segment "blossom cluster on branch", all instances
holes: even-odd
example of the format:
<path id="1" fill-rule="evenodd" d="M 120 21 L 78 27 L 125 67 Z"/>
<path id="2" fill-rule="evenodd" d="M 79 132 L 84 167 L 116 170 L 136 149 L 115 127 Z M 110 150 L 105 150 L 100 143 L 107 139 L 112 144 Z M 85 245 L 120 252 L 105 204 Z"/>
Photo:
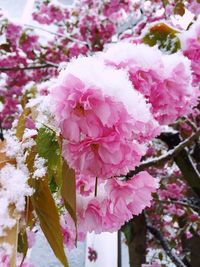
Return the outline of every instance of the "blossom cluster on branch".
<path id="1" fill-rule="evenodd" d="M 169 231 L 180 222 L 180 218 L 191 219 L 195 222 L 195 227 L 186 222 L 183 227 L 187 238 L 192 237 L 194 230 L 199 234 L 198 213 L 197 205 L 192 202 L 193 194 L 185 201 L 190 190 L 199 191 L 186 176 L 187 183 L 182 181 L 188 173 L 184 168 L 178 153 L 186 153 L 184 160 L 190 161 L 195 175 L 199 176 L 198 156 L 199 116 L 198 99 L 199 95 L 200 31 L 200 20 L 195 17 L 196 21 L 186 31 L 175 27 L 170 19 L 171 10 L 180 15 L 191 5 L 197 9 L 199 4 L 194 1 L 166 1 L 155 1 L 150 8 L 149 1 L 117 1 L 79 0 L 72 6 L 64 8 L 51 1 L 38 1 L 32 18 L 40 24 L 36 29 L 43 25 L 54 25 L 55 32 L 47 31 L 52 38 L 45 40 L 35 33 L 34 27 L 17 25 L 1 16 L 1 24 L 2 42 L 0 46 L 0 78 L 0 122 L 2 146 L 0 153 L 0 218 L 0 249 L 0 260 L 5 266 L 9 266 L 11 254 L 7 256 L 1 243 L 1 238 L 16 225 L 16 213 L 19 218 L 20 226 L 19 233 L 22 237 L 23 255 L 32 244 L 32 234 L 38 222 L 55 254 L 64 266 L 68 266 L 63 244 L 72 250 L 77 242 L 85 239 L 87 232 L 100 233 L 106 231 L 113 232 L 119 230 L 133 218 L 152 205 L 146 212 L 146 216 L 150 223 L 161 229 L 165 238 L 175 238 Z M 141 170 L 144 158 L 146 162 L 158 162 L 161 166 L 147 165 Z M 184 253 L 180 237 L 175 243 L 180 249 L 180 253 Z M 156 242 L 148 238 L 149 247 L 156 247 Z M 167 156 L 164 162 L 160 161 L 165 152 Z M 159 227 L 159 217 L 165 218 Z M 169 223 L 171 228 L 164 229 Z M 168 148 L 175 152 L 167 152 Z M 171 134 L 173 139 L 168 140 Z"/>

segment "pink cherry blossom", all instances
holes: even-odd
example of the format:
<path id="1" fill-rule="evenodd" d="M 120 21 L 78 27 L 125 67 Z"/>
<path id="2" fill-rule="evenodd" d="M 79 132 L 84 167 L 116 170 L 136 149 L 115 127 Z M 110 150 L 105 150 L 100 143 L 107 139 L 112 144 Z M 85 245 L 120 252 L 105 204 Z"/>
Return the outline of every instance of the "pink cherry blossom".
<path id="1" fill-rule="evenodd" d="M 67 19 L 69 16 L 69 12 L 68 10 L 55 5 L 50 3 L 42 3 L 39 8 L 39 12 L 34 12 L 33 15 L 33 19 L 37 21 L 42 24 L 49 24 L 59 22 L 63 20 L 63 19 Z"/>
<path id="2" fill-rule="evenodd" d="M 188 59 L 179 53 L 170 55 L 164 55 L 156 48 L 154 48 L 141 44 L 136 45 L 124 42 L 123 42 L 110 46 L 106 52 L 100 55 L 108 65 L 112 65 L 119 69 L 123 68 L 128 71 L 130 79 L 135 88 L 143 94 L 152 106 L 152 110 L 154 117 L 158 120 L 160 124 L 168 124 L 174 122 L 177 118 L 190 112 L 192 107 L 196 104 L 197 90 L 191 86 L 191 78 L 190 63 Z"/>
<path id="3" fill-rule="evenodd" d="M 28 247 L 31 248 L 32 248 L 35 243 L 36 239 L 36 234 L 32 231 L 29 229 L 27 231 L 27 235 Z"/>
<path id="4" fill-rule="evenodd" d="M 72 143 L 64 142 L 63 149 L 63 156 L 67 159 L 69 164 L 77 171 L 84 174 L 107 178 L 116 175 L 126 174 L 130 168 L 132 169 L 139 164 L 141 158 L 144 153 L 144 147 L 140 145 L 135 141 L 121 140 L 121 136 L 114 134 L 109 136 L 96 138 L 88 138 L 78 143 Z"/>
<path id="5" fill-rule="evenodd" d="M 198 0 L 189 0 L 187 5 L 187 9 L 194 14 L 198 16 L 200 13 L 200 4 Z"/>
<path id="6" fill-rule="evenodd" d="M 61 228 L 63 237 L 63 241 L 65 245 L 66 245 L 68 249 L 72 249 L 75 247 L 76 237 L 76 228 L 73 220 L 69 214 L 69 213 L 65 212 L 61 217 Z M 86 236 L 86 232 L 81 232 L 80 228 L 78 226 L 77 231 L 77 239 L 78 241 L 82 241 L 84 240 Z"/>
<path id="7" fill-rule="evenodd" d="M 9 259 L 8 255 L 5 254 L 7 253 L 1 253 L 0 251 L 0 266 L 5 267 L 9 267 Z"/>
<path id="8" fill-rule="evenodd" d="M 122 181 L 115 179 L 109 180 L 107 183 L 106 188 L 108 192 L 109 196 L 110 199 L 116 204 L 117 201 L 121 199 L 125 201 L 128 208 L 131 212 L 132 214 L 137 215 L 146 207 L 150 207 L 152 198 L 151 193 L 156 191 L 156 189 L 158 186 L 158 182 L 150 175 L 145 171 L 139 173 L 127 181 Z"/>
<path id="9" fill-rule="evenodd" d="M 80 174 L 76 176 L 76 188 L 77 192 L 81 195 L 86 196 L 90 195 L 91 193 L 95 191 L 95 180 L 97 180 L 93 177 L 85 175 Z"/>
<path id="10" fill-rule="evenodd" d="M 199 41 L 200 35 L 200 19 L 198 19 L 189 29 L 188 31 L 183 32 L 180 36 L 182 47 L 183 52 L 186 57 L 187 57 L 191 60 L 191 64 L 193 75 L 193 84 L 196 86 L 198 86 L 200 81 L 200 39 Z M 200 4 L 198 4 L 199 5 L 200 7 Z"/>
<path id="11" fill-rule="evenodd" d="M 77 211 L 79 224 L 79 228 L 84 232 L 86 231 L 99 233 L 103 231 L 107 231 L 112 232 L 117 230 L 127 221 L 131 219 L 133 215 L 137 215 L 142 212 L 143 209 L 150 206 L 152 198 L 151 193 L 155 192 L 158 185 L 157 181 L 151 176 L 146 172 L 141 172 L 128 181 L 124 181 L 116 179 L 112 179 L 108 180 L 103 184 L 98 185 L 97 194 L 96 198 L 92 193 L 89 197 L 84 197 L 79 195 L 77 201 Z"/>
<path id="12" fill-rule="evenodd" d="M 6 28 L 6 37 L 15 49 L 17 45 L 17 41 L 18 41 L 22 31 L 22 27 L 18 25 L 11 23 L 9 23 Z"/>
<path id="13" fill-rule="evenodd" d="M 56 83 L 51 91 L 52 109 L 63 136 L 66 140 L 63 144 L 63 155 L 73 169 L 74 168 L 80 174 L 102 177 L 109 177 L 113 175 L 125 174 L 130 168 L 134 168 L 139 163 L 142 156 L 145 152 L 144 145 L 139 143 L 151 139 L 159 133 L 159 126 L 153 118 L 145 101 L 142 95 L 133 89 L 124 71 L 114 69 L 105 65 L 102 61 L 97 58 L 79 58 L 69 63 L 66 69 L 62 71 Z M 127 91 L 122 91 L 125 87 Z"/>

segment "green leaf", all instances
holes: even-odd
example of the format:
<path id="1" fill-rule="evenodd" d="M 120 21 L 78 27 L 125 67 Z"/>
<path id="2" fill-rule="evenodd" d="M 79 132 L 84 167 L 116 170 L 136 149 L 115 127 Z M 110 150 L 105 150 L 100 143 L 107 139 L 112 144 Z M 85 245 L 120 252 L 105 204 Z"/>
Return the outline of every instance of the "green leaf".
<path id="1" fill-rule="evenodd" d="M 132 239 L 132 229 L 131 224 L 132 222 L 130 221 L 128 222 L 122 226 L 121 230 L 124 234 L 127 242 L 128 244 L 131 243 Z"/>
<path id="2" fill-rule="evenodd" d="M 27 34 L 24 32 L 23 32 L 20 37 L 19 41 L 20 45 L 24 43 L 27 39 Z"/>
<path id="3" fill-rule="evenodd" d="M 56 138 L 56 133 L 52 130 L 46 127 L 42 127 L 44 128 L 39 129 L 36 141 L 38 153 L 39 155 L 47 160 L 48 173 L 49 179 L 49 183 L 51 184 L 52 183 L 51 187 L 54 188 L 56 182 L 57 187 L 61 187 L 62 181 L 62 162 L 61 147 L 59 144 L 57 136 Z"/>
<path id="4" fill-rule="evenodd" d="M 17 250 L 19 253 L 23 253 L 23 258 L 21 264 L 23 263 L 25 258 L 27 254 L 28 248 L 28 244 L 27 235 L 25 230 L 21 230 L 23 231 L 19 232 L 18 237 L 18 246 Z"/>
<path id="5" fill-rule="evenodd" d="M 163 256 L 162 252 L 159 252 L 158 257 L 161 262 L 163 260 Z"/>
<path id="6" fill-rule="evenodd" d="M 65 161 L 63 161 L 63 167 L 62 171 L 63 181 L 61 189 L 61 194 L 64 200 L 65 206 L 71 216 L 74 221 L 76 228 L 76 232 L 77 230 L 77 225 L 76 206 L 76 185 L 75 174 L 74 170 L 69 168 L 69 167 Z"/>
<path id="7" fill-rule="evenodd" d="M 19 118 L 18 123 L 16 129 L 16 136 L 20 141 L 22 138 L 25 130 L 26 124 L 26 120 L 30 114 L 31 112 L 30 108 L 25 108 L 21 114 Z"/>
<path id="8" fill-rule="evenodd" d="M 179 38 L 177 37 L 178 31 L 170 27 L 166 24 L 162 23 L 158 23 L 150 28 L 148 33 L 143 37 L 143 41 L 144 43 L 149 45 L 150 46 L 158 45 L 158 48 L 163 51 L 166 52 L 174 53 L 180 50 L 181 46 Z"/>
<path id="9" fill-rule="evenodd" d="M 41 228 L 43 230 L 44 234 L 48 241 L 55 255 L 60 261 L 63 265 L 65 267 L 69 267 L 68 264 L 63 245 L 63 240 L 59 219 L 59 215 L 53 198 L 49 189 L 47 179 L 32 179 L 33 188 L 35 189 L 35 193 L 33 194 L 31 198 L 33 206 L 39 219 Z"/>

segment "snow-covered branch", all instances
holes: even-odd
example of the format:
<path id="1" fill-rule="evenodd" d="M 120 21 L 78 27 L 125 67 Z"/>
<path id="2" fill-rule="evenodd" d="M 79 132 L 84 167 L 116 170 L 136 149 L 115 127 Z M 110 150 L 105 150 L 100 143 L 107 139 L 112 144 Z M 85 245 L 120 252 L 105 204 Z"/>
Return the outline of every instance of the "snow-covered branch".
<path id="1" fill-rule="evenodd" d="M 159 241 L 162 247 L 166 253 L 167 255 L 171 260 L 177 267 L 186 267 L 186 266 L 183 262 L 174 251 L 170 246 L 167 241 L 162 234 L 158 229 L 149 224 L 147 224 L 147 228 L 152 235 Z"/>
<path id="2" fill-rule="evenodd" d="M 131 178 L 134 175 L 141 171 L 145 170 L 145 169 L 150 167 L 154 167 L 160 164 L 172 159 L 176 156 L 186 147 L 200 136 L 200 129 L 199 129 L 189 137 L 176 146 L 175 148 L 170 150 L 165 154 L 158 157 L 156 157 L 152 159 L 143 161 L 135 170 L 131 170 L 126 176 L 127 179 Z"/>
<path id="3" fill-rule="evenodd" d="M 41 69 L 44 68 L 58 68 L 58 65 L 50 63 L 46 63 L 48 64 L 35 65 L 25 66 L 23 67 L 19 66 L 11 67 L 0 67 L 0 71 L 12 71 L 27 70 Z"/>

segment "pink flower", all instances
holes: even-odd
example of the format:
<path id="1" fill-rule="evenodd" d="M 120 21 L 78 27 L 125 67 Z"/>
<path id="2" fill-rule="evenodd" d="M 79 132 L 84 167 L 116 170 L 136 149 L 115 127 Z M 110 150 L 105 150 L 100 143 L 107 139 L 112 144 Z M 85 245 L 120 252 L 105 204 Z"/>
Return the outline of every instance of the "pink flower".
<path id="1" fill-rule="evenodd" d="M 194 14 L 198 16 L 200 13 L 200 2 L 199 4 L 198 0 L 188 0 L 190 1 L 186 1 L 188 2 L 187 9 Z"/>
<path id="2" fill-rule="evenodd" d="M 24 262 L 24 263 L 19 265 L 18 267 L 36 267 L 34 265 L 28 262 Z"/>
<path id="3" fill-rule="evenodd" d="M 32 248 L 35 243 L 36 239 L 36 234 L 32 231 L 28 229 L 27 228 L 27 232 L 28 246 L 30 248 Z"/>
<path id="4" fill-rule="evenodd" d="M 199 41 L 200 35 L 200 19 L 198 19 L 189 29 L 188 31 L 183 32 L 180 36 L 182 48 L 184 55 L 187 57 L 191 60 L 191 64 L 193 75 L 193 84 L 194 86 L 198 86 L 200 81 L 200 39 Z M 199 5 L 200 7 L 200 4 L 198 4 Z"/>
<path id="5" fill-rule="evenodd" d="M 69 57 L 71 58 L 79 56 L 80 54 L 82 55 L 86 55 L 88 51 L 88 49 L 86 45 L 81 45 L 76 43 L 72 43 L 69 47 L 68 49 L 69 53 Z"/>
<path id="6" fill-rule="evenodd" d="M 127 221 L 131 219 L 133 215 L 137 215 L 142 212 L 145 207 L 150 207 L 152 198 L 151 193 L 155 192 L 158 185 L 155 179 L 146 172 L 141 172 L 128 181 L 121 181 L 117 179 L 112 179 L 108 180 L 103 184 L 98 185 L 97 194 L 96 198 L 92 193 L 89 197 L 84 197 L 79 195 L 77 201 L 77 208 L 78 224 L 80 229 L 84 232 L 88 231 L 90 232 L 95 231 L 95 233 L 99 233 L 103 231 L 107 231 L 112 232 L 117 230 Z"/>
<path id="7" fill-rule="evenodd" d="M 122 9 L 126 10 L 127 11 L 128 11 L 130 7 L 131 1 L 127 0 L 129 1 L 124 0 L 120 1 L 122 0 L 114 0 L 110 1 L 104 5 L 104 8 L 103 13 L 105 16 L 110 18 L 113 14 L 118 12 Z"/>
<path id="8" fill-rule="evenodd" d="M 162 265 L 155 262 L 153 262 L 149 264 L 142 264 L 142 267 L 162 267 Z"/>
<path id="9" fill-rule="evenodd" d="M 63 155 L 70 165 L 76 170 L 81 173 L 88 175 L 108 178 L 112 176 L 117 175 L 126 174 L 130 168 L 132 169 L 139 164 L 141 158 L 144 152 L 144 148 L 136 142 L 125 140 L 121 140 L 120 136 L 115 134 L 106 137 L 96 138 L 89 138 L 76 144 L 64 142 L 63 149 Z"/>
<path id="10" fill-rule="evenodd" d="M 16 48 L 17 44 L 18 41 L 22 31 L 22 27 L 18 25 L 12 24 L 14 23 L 9 23 L 6 28 L 6 37 L 14 48 Z"/>
<path id="11" fill-rule="evenodd" d="M 86 196 L 90 195 L 93 191 L 94 194 L 95 190 L 95 178 L 93 177 L 80 174 L 76 176 L 76 188 L 77 192 L 81 195 Z"/>
<path id="12" fill-rule="evenodd" d="M 28 34 L 24 32 L 22 35 L 22 37 L 20 39 L 20 47 L 26 54 L 28 58 L 33 59 L 35 58 L 35 51 L 40 49 L 38 42 L 39 37 L 37 35 L 29 34 Z"/>
<path id="13" fill-rule="evenodd" d="M 175 215 L 179 217 L 183 216 L 185 213 L 185 209 L 181 208 L 183 207 L 179 208 L 178 205 L 174 204 L 170 204 L 166 206 L 165 211 L 167 214 Z"/>
<path id="14" fill-rule="evenodd" d="M 171 55 L 163 55 L 157 48 L 153 48 L 142 44 L 137 45 L 123 42 L 110 46 L 105 54 L 103 52 L 101 56 L 108 65 L 112 65 L 119 69 L 123 69 L 128 70 L 129 78 L 136 89 L 144 95 L 152 107 L 152 112 L 156 120 L 161 124 L 169 124 L 175 121 L 177 118 L 190 112 L 192 107 L 196 104 L 197 94 L 196 89 L 191 86 L 191 79 L 190 62 L 183 56 L 179 53 Z"/>
<path id="15" fill-rule="evenodd" d="M 180 199 L 184 198 L 184 196 L 186 189 L 186 185 L 182 182 L 179 181 L 175 183 L 170 183 L 166 185 L 166 189 L 163 189 L 159 190 L 159 195 L 161 198 L 161 200 L 165 200 L 169 198 L 174 199 Z"/>
<path id="16" fill-rule="evenodd" d="M 79 174 L 102 177 L 109 177 L 113 175 L 125 174 L 129 168 L 134 168 L 139 162 L 145 152 L 144 145 L 140 143 L 150 139 L 157 135 L 159 131 L 158 125 L 151 114 L 143 96 L 133 89 L 124 71 L 114 69 L 105 65 L 102 61 L 96 58 L 79 58 L 69 63 L 67 67 L 60 75 L 50 94 L 52 101 L 52 111 L 55 115 L 56 120 L 63 136 L 66 140 L 63 144 L 63 155 L 73 169 L 74 168 Z M 126 91 L 122 90 L 126 87 Z"/>
<path id="17" fill-rule="evenodd" d="M 68 19 L 69 17 L 69 11 L 66 9 L 60 8 L 60 7 L 50 3 L 42 3 L 38 12 L 34 12 L 33 15 L 33 19 L 37 21 L 42 24 L 49 24 L 59 22 L 65 19 Z"/>
<path id="18" fill-rule="evenodd" d="M 187 239 L 189 239 L 193 237 L 193 235 L 190 231 L 186 231 L 185 234 Z"/>
<path id="19" fill-rule="evenodd" d="M 3 267 L 9 267 L 10 263 L 9 265 L 9 256 L 3 253 L 0 252 L 0 266 Z"/>
<path id="20" fill-rule="evenodd" d="M 121 199 L 125 201 L 128 208 L 131 212 L 131 214 L 137 215 L 142 212 L 142 210 L 146 207 L 150 207 L 152 198 L 151 193 L 155 192 L 158 187 L 158 182 L 150 175 L 145 171 L 139 173 L 127 181 L 122 181 L 114 179 L 108 181 L 106 186 L 109 196 L 110 199 L 116 204 L 117 201 Z"/>
<path id="21" fill-rule="evenodd" d="M 61 217 L 61 228 L 63 237 L 63 241 L 67 248 L 71 250 L 72 249 L 75 247 L 76 237 L 76 230 L 75 225 L 73 220 L 69 214 L 70 213 L 64 213 Z M 78 226 L 77 231 L 77 240 L 82 241 L 85 239 L 86 231 L 85 233 L 81 232 L 80 231 Z"/>

